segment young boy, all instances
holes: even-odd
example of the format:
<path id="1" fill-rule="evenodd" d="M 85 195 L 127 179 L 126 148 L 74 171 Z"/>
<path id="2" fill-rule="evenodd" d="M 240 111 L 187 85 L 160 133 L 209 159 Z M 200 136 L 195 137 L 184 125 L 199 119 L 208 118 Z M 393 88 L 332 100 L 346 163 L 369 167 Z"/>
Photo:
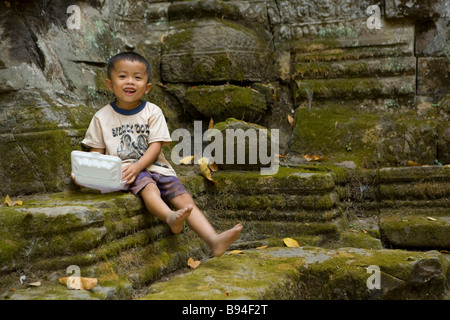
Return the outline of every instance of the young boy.
<path id="1" fill-rule="evenodd" d="M 169 225 L 173 233 L 181 233 L 185 221 L 205 242 L 210 248 L 213 256 L 221 256 L 238 237 L 243 227 L 239 224 L 221 234 L 217 233 L 198 207 L 194 203 L 193 199 L 186 189 L 178 179 L 175 172 L 162 153 L 162 147 L 171 142 L 170 136 L 163 113 L 159 107 L 151 103 L 141 100 L 141 96 L 148 93 L 151 88 L 150 77 L 150 66 L 147 60 L 139 54 L 132 52 L 126 52 L 115 55 L 108 63 L 107 70 L 108 77 L 105 81 L 106 86 L 115 94 L 116 100 L 98 111 L 92 119 L 82 144 L 90 148 L 90 151 L 117 156 L 123 161 L 122 180 L 127 182 L 127 189 L 135 194 L 141 196 L 148 211 Z M 172 205 L 177 211 L 171 210 L 168 204 Z"/>

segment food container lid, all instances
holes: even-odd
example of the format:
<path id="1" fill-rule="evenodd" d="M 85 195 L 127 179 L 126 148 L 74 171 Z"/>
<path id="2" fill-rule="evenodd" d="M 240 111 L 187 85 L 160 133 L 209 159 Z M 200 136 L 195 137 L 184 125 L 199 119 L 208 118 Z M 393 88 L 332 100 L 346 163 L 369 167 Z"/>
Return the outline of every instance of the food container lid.
<path id="1" fill-rule="evenodd" d="M 71 151 L 71 160 L 72 170 L 77 183 L 82 185 L 85 184 L 116 188 L 124 184 L 121 180 L 122 176 L 122 162 L 120 158 L 115 156 L 101 154 L 97 152 Z"/>

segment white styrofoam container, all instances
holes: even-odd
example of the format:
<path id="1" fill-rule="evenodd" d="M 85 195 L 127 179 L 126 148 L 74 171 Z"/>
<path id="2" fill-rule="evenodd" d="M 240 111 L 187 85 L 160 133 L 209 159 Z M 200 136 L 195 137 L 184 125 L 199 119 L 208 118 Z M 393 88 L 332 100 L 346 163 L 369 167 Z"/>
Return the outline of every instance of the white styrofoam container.
<path id="1" fill-rule="evenodd" d="M 115 156 L 105 155 L 95 152 L 71 151 L 71 159 L 72 171 L 76 182 L 81 185 L 95 186 L 109 188 L 120 188 L 126 183 L 121 180 L 122 176 L 122 163 L 121 159 Z"/>

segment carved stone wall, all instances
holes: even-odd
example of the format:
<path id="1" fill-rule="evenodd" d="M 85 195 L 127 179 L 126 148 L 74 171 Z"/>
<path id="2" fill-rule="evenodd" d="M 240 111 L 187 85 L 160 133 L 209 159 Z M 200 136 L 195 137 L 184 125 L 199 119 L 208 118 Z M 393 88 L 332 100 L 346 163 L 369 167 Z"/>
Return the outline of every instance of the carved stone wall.
<path id="1" fill-rule="evenodd" d="M 203 105 L 225 86 L 241 86 L 243 90 L 229 89 L 215 105 L 229 107 L 228 101 L 238 101 L 238 94 L 249 93 L 249 97 L 257 97 L 258 115 L 250 118 L 259 125 L 280 130 L 280 152 L 290 156 L 314 152 L 330 156 L 329 164 L 350 160 L 361 166 L 403 165 L 407 159 L 425 164 L 448 163 L 450 138 L 448 96 L 450 85 L 449 7 L 447 1 L 382 0 L 374 1 L 332 0 L 327 1 L 273 0 L 224 1 L 216 0 L 172 1 L 81 1 L 76 4 L 80 9 L 80 29 L 69 29 L 67 20 L 74 15 L 66 9 L 74 3 L 68 0 L 53 2 L 37 0 L 33 1 L 0 1 L 0 195 L 57 191 L 70 187 L 70 150 L 77 149 L 94 112 L 112 99 L 104 84 L 105 64 L 109 57 L 120 51 L 136 51 L 148 58 L 152 66 L 151 80 L 154 85 L 147 99 L 159 105 L 165 113 L 170 130 L 181 127 L 190 129 L 194 120 L 209 122 L 211 114 Z M 205 101 L 194 100 L 187 95 L 193 87 L 199 87 Z M 288 123 L 287 114 L 295 118 L 293 127 Z M 370 27 L 370 22 L 380 22 L 379 29 Z M 252 109 L 243 103 L 232 108 Z M 367 10 L 374 5 L 379 11 Z"/>

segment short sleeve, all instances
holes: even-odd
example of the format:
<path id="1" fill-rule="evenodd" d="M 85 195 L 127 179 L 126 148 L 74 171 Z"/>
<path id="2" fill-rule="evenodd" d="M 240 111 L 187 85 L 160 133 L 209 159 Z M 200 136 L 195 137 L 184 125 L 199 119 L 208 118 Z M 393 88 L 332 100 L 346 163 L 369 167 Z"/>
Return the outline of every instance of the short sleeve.
<path id="1" fill-rule="evenodd" d="M 167 124 L 164 116 L 161 109 L 157 107 L 154 113 L 149 119 L 149 131 L 148 142 L 149 144 L 153 142 L 159 141 L 163 142 L 163 146 L 171 143 L 172 142 Z"/>
<path id="2" fill-rule="evenodd" d="M 87 131 L 85 137 L 81 143 L 81 144 L 86 146 L 90 148 L 96 148 L 105 149 L 105 146 L 106 147 L 104 142 L 102 130 L 101 123 L 98 117 L 95 115 L 92 119 L 89 126 Z"/>

